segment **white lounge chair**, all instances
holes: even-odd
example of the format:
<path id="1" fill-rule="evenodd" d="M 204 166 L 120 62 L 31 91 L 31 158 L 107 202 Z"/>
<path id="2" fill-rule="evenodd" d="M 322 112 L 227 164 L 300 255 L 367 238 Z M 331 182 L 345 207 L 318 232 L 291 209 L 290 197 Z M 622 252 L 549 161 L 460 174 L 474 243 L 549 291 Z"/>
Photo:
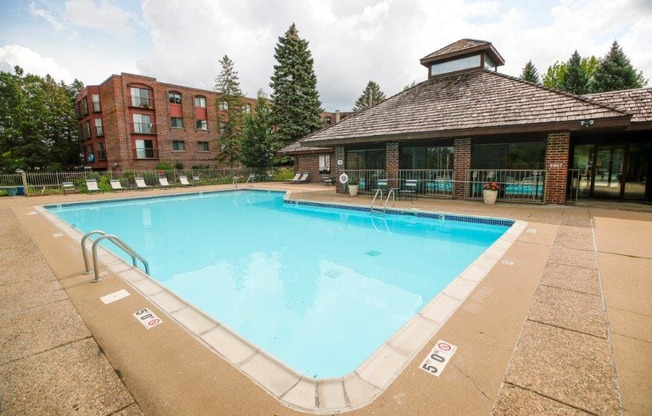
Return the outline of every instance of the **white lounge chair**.
<path id="1" fill-rule="evenodd" d="M 159 182 L 161 186 L 165 186 L 166 187 L 170 186 L 167 177 L 162 176 L 164 177 L 159 177 Z"/>
<path id="2" fill-rule="evenodd" d="M 309 182 L 309 172 L 306 172 L 302 174 L 301 177 L 297 180 L 292 181 L 291 183 L 296 184 L 306 183 Z"/>
<path id="3" fill-rule="evenodd" d="M 86 184 L 88 192 L 91 193 L 95 191 L 100 192 L 102 192 L 101 188 L 100 190 L 96 179 L 86 179 Z"/>
<path id="4" fill-rule="evenodd" d="M 137 177 L 135 178 L 134 178 L 136 185 L 137 188 L 146 188 L 148 187 L 143 177 Z"/>
<path id="5" fill-rule="evenodd" d="M 301 173 L 296 173 L 294 177 L 293 178 L 288 180 L 284 180 L 284 183 L 293 183 L 299 180 L 301 176 Z"/>
<path id="6" fill-rule="evenodd" d="M 121 190 L 125 190 L 125 189 L 121 184 L 120 180 L 118 179 L 111 179 L 110 182 L 110 184 L 113 190 L 119 191 Z"/>
<path id="7" fill-rule="evenodd" d="M 188 176 L 182 175 L 179 176 L 179 181 L 182 186 L 189 186 L 190 184 L 187 177 Z"/>

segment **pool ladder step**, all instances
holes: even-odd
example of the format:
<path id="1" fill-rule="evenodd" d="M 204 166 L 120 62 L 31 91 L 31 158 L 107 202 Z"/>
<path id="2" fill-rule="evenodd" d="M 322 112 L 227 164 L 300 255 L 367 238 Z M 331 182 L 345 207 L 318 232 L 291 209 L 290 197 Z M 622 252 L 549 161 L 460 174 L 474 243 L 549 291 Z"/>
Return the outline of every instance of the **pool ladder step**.
<path id="1" fill-rule="evenodd" d="M 374 205 L 377 199 L 382 203 L 383 197 L 383 189 L 377 189 L 370 206 L 370 213 L 376 212 L 380 212 L 380 207 L 376 208 Z M 387 194 L 387 198 L 382 206 L 382 212 L 385 213 L 388 204 L 391 197 L 393 201 L 393 206 L 395 206 L 396 197 L 394 189 L 390 189 Z"/>
<path id="2" fill-rule="evenodd" d="M 94 273 L 94 279 L 90 281 L 94 283 L 103 280 L 99 277 L 99 273 L 97 259 L 97 247 L 102 240 L 108 240 L 121 249 L 131 257 L 133 266 L 137 268 L 137 260 L 140 260 L 145 269 L 145 273 L 149 275 L 149 265 L 147 261 L 117 236 L 100 230 L 93 230 L 84 235 L 81 241 L 81 245 L 85 267 L 85 274 L 90 274 L 92 270 Z M 85 243 L 91 236 L 96 234 L 101 236 L 93 241 L 92 248 L 93 269 L 90 269 Z"/>

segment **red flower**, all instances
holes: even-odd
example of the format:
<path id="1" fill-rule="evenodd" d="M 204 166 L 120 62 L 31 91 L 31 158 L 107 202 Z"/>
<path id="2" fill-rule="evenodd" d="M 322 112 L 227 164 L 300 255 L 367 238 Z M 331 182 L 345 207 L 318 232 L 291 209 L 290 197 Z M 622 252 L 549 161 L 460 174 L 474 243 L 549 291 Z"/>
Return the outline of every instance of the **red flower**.
<path id="1" fill-rule="evenodd" d="M 483 187 L 483 189 L 487 190 L 498 191 L 500 187 L 499 183 L 494 181 L 493 182 L 484 184 Z"/>

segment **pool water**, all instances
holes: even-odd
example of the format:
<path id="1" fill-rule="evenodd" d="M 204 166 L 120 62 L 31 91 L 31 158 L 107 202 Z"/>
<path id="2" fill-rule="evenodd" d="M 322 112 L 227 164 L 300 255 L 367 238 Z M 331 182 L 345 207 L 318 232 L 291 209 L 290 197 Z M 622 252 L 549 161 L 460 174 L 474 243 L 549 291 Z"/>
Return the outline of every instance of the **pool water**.
<path id="1" fill-rule="evenodd" d="M 50 211 L 83 233 L 97 229 L 117 235 L 149 262 L 151 276 L 174 293 L 292 368 L 310 377 L 321 378 L 339 377 L 351 372 L 428 303 L 507 230 L 509 226 L 425 218 L 408 215 L 382 215 L 365 212 L 283 202 L 282 192 L 234 191 L 115 201 L 103 203 L 65 205 L 48 207 Z M 116 250 L 116 254 L 128 258 Z"/>

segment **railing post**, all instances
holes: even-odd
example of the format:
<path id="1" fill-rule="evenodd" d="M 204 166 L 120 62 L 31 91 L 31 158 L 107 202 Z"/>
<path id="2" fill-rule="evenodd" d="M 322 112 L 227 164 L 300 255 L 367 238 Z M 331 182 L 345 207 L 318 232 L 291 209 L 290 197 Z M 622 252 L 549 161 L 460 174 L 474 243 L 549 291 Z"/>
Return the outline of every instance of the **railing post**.
<path id="1" fill-rule="evenodd" d="M 26 197 L 28 194 L 28 185 L 26 173 L 23 171 L 21 171 L 21 178 L 24 190 L 24 193 Z"/>

